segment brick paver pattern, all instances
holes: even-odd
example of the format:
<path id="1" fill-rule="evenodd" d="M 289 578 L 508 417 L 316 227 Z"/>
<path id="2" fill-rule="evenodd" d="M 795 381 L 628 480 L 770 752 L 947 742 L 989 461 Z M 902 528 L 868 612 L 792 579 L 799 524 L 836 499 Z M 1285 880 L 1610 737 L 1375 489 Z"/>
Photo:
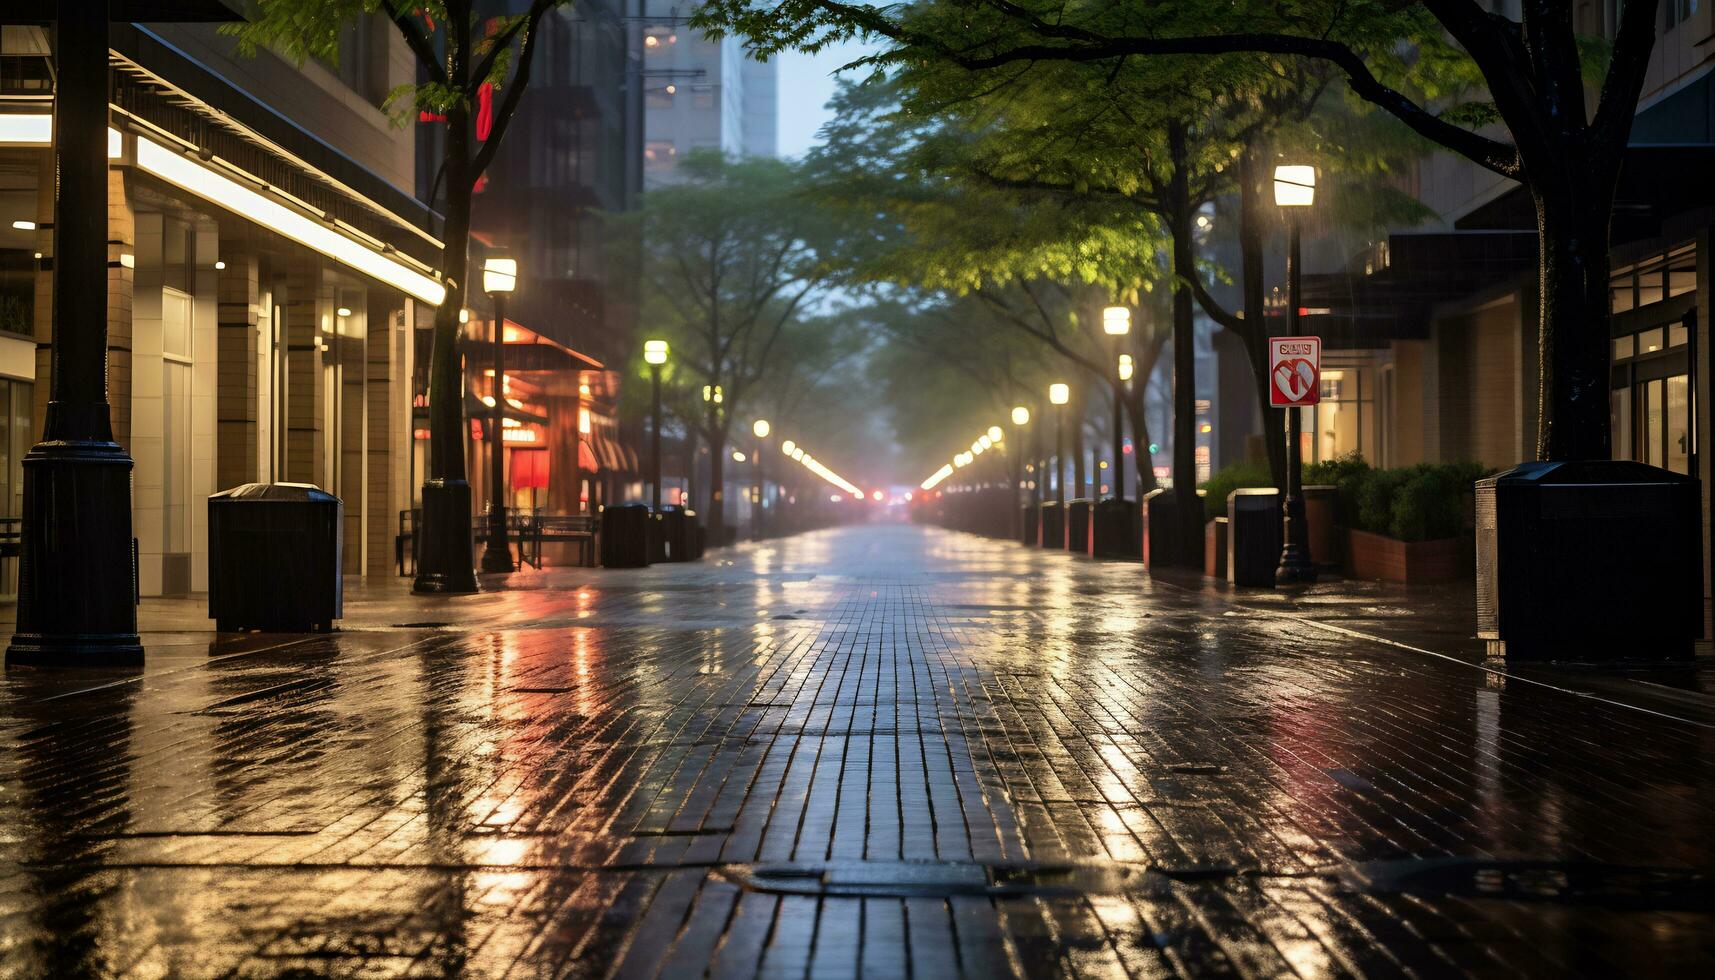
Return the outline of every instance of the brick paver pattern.
<path id="1" fill-rule="evenodd" d="M 1142 570 L 906 525 L 840 529 L 712 553 L 701 563 L 630 571 L 572 570 L 528 579 L 537 587 L 446 602 L 398 597 L 322 638 L 154 634 L 145 674 L 9 670 L 0 689 L 0 958 L 8 975 L 348 975 L 1079 976 L 1707 972 L 1715 947 L 1710 868 L 1715 829 L 1715 734 L 1704 723 L 1296 622 L 1232 599 L 1152 582 Z"/>

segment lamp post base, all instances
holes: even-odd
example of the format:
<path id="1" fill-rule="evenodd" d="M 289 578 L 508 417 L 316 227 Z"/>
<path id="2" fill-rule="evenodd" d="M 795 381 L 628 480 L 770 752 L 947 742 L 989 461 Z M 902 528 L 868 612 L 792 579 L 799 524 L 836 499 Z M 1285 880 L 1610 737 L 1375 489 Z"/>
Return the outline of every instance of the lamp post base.
<path id="1" fill-rule="evenodd" d="M 1314 584 L 1318 577 L 1318 568 L 1309 556 L 1308 551 L 1293 543 L 1288 543 L 1283 547 L 1280 564 L 1275 573 L 1275 581 L 1277 585 L 1301 584 Z"/>
<path id="2" fill-rule="evenodd" d="M 5 655 L 6 665 L 69 666 L 135 666 L 143 664 L 144 653 L 137 630 L 136 603 L 137 585 L 131 526 L 130 478 L 133 462 L 122 447 L 111 441 L 58 440 L 37 444 L 24 458 L 23 534 L 20 564 L 17 628 Z"/>
<path id="3" fill-rule="evenodd" d="M 422 487 L 423 518 L 418 558 L 418 573 L 412 584 L 413 593 L 449 595 L 480 592 L 473 568 L 473 543 L 469 531 L 471 491 L 467 481 L 430 479 Z"/>
<path id="4" fill-rule="evenodd" d="M 485 547 L 481 560 L 481 570 L 485 573 L 509 573 L 517 571 L 512 557 L 508 537 L 505 508 L 498 508 L 489 517 L 489 530 Z"/>

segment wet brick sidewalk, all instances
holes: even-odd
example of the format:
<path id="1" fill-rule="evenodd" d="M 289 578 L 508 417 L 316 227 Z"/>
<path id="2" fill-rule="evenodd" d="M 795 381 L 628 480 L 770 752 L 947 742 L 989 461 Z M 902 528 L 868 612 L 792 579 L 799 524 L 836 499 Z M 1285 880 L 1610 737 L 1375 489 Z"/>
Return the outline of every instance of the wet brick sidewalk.
<path id="1" fill-rule="evenodd" d="M 150 665 L 139 675 L 10 670 L 0 685 L 0 962 L 8 975 L 223 975 L 916 976 L 1244 974 L 1709 974 L 1715 940 L 1715 731 L 1702 693 L 1652 697 L 1649 678 L 1583 681 L 1484 668 L 1427 597 L 1402 593 L 1247 599 L 1149 579 L 1139 570 L 931 530 L 884 526 L 838 530 L 712 554 L 700 565 L 520 576 L 515 591 L 456 600 L 411 600 L 392 582 L 354 597 L 345 631 L 330 637 L 214 637 L 192 603 L 146 605 Z"/>

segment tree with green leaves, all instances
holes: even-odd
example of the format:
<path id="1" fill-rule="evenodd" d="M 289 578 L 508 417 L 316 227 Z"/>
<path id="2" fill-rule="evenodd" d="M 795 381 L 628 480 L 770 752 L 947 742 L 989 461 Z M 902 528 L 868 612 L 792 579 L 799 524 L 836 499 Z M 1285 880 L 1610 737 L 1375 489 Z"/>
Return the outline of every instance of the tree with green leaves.
<path id="1" fill-rule="evenodd" d="M 532 0 L 522 13 L 494 15 L 479 0 L 257 0 L 251 20 L 230 26 L 243 54 L 267 47 L 301 63 L 311 57 L 337 63 L 340 35 L 356 18 L 384 16 L 404 40 L 424 81 L 395 88 L 386 101 L 401 124 L 419 113 L 442 126 L 442 158 L 436 185 L 445 189 L 442 278 L 447 293 L 435 316 L 429 372 L 429 460 L 423 488 L 423 517 L 418 530 L 416 592 L 448 594 L 478 591 L 474 570 L 471 497 L 466 475 L 463 387 L 457 345 L 467 290 L 472 194 L 499 149 L 527 87 L 543 16 L 570 0 Z M 489 112 L 483 113 L 479 129 L 479 103 L 492 99 Z"/>
<path id="2" fill-rule="evenodd" d="M 691 152 L 679 162 L 679 182 L 649 191 L 638 211 L 612 216 L 617 225 L 632 228 L 622 248 L 638 250 L 621 258 L 639 267 L 644 281 L 643 316 L 651 338 L 669 342 L 670 374 L 678 417 L 692 425 L 711 452 L 709 523 L 712 539 L 720 540 L 724 526 L 724 460 L 735 420 L 748 430 L 761 385 L 796 320 L 831 274 L 824 257 L 835 237 L 835 225 L 801 194 L 796 165 L 773 159 L 735 159 L 707 150 Z M 711 397 L 718 386 L 722 400 Z"/>
<path id="3" fill-rule="evenodd" d="M 1618 178 L 1656 36 L 1659 0 L 1623 0 L 1605 57 L 1592 57 L 1593 43 L 1576 32 L 1577 6 L 1565 0 L 1523 0 L 1516 20 L 1474 0 L 1421 0 L 1415 3 L 1354 3 L 1349 0 L 1244 0 L 1216 5 L 1133 0 L 1069 7 L 1054 0 L 966 0 L 883 6 L 834 0 L 784 0 L 765 9 L 744 0 L 711 0 L 699 10 L 699 25 L 744 34 L 751 50 L 764 54 L 789 48 L 810 50 L 860 35 L 888 38 L 888 60 L 939 60 L 970 70 L 1066 61 L 1116 65 L 1133 58 L 1204 57 L 1246 52 L 1320 61 L 1337 68 L 1353 94 L 1388 113 L 1428 141 L 1525 186 L 1535 202 L 1539 243 L 1539 399 L 1537 455 L 1546 460 L 1605 459 L 1611 454 L 1608 409 L 1610 225 Z M 1415 46 L 1436 45 L 1444 36 L 1457 44 L 1457 56 L 1486 85 L 1486 99 L 1414 98 L 1398 85 L 1393 71 Z M 1586 81 L 1595 81 L 1596 102 L 1588 102 Z M 1508 139 L 1485 131 L 1498 122 Z"/>

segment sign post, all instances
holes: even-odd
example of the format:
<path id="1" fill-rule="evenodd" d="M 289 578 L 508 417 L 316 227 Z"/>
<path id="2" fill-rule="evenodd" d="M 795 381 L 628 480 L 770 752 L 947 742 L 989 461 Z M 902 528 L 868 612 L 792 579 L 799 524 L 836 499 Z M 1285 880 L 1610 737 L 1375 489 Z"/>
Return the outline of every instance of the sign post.
<path id="1" fill-rule="evenodd" d="M 1312 335 L 1270 338 L 1270 405 L 1287 409 L 1288 468 L 1283 508 L 1283 545 L 1280 564 L 1276 572 L 1276 584 L 1313 583 L 1318 575 L 1309 550 L 1302 491 L 1301 407 L 1319 404 L 1321 338 Z"/>

